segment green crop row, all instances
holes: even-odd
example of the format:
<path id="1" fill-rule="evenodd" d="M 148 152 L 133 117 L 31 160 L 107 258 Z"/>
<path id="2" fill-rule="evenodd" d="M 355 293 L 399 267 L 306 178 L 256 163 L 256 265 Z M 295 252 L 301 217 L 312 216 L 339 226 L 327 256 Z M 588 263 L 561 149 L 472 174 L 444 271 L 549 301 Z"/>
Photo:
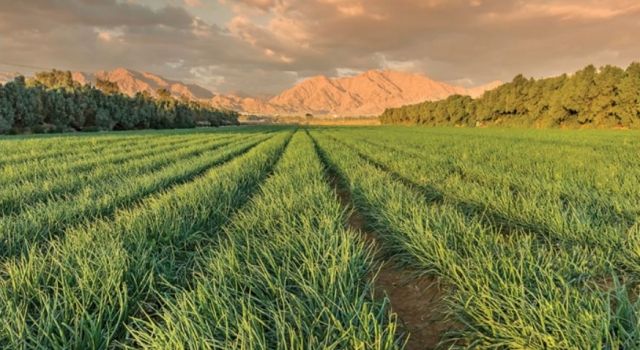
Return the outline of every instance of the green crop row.
<path id="1" fill-rule="evenodd" d="M 633 249 L 621 247 L 635 247 L 635 260 L 640 250 L 630 242 L 620 243 L 622 260 L 615 256 L 606 242 L 614 239 L 603 235 L 601 244 L 560 245 L 540 237 L 538 233 L 519 226 L 507 231 L 483 210 L 470 210 L 444 190 L 441 198 L 433 195 L 419 178 L 429 178 L 431 173 L 424 168 L 411 167 L 412 174 L 400 168 L 396 162 L 409 166 L 423 162 L 420 157 L 407 158 L 380 148 L 368 148 L 359 141 L 340 141 L 348 137 L 350 131 L 341 131 L 339 141 L 335 133 L 313 132 L 327 160 L 340 175 L 352 192 L 357 207 L 366 215 L 368 226 L 376 232 L 387 254 L 398 263 L 408 265 L 418 272 L 437 276 L 449 289 L 445 301 L 451 316 L 461 327 L 444 338 L 461 348 L 550 349 L 627 349 L 640 347 L 640 304 L 635 303 L 634 283 L 624 274 L 625 268 L 614 269 L 619 260 L 634 261 Z M 465 194 L 461 184 L 458 196 L 477 193 L 469 183 L 463 183 L 468 188 Z M 595 235 L 588 240 L 573 236 L 571 242 L 589 242 Z M 399 136 L 393 145 L 404 145 Z M 476 197 L 485 200 L 492 197 Z"/>
<path id="2" fill-rule="evenodd" d="M 95 187 L 88 187 L 78 195 L 68 200 L 64 198 L 37 205 L 24 210 L 19 215 L 0 217 L 0 258 L 23 253 L 39 244 L 63 233 L 68 227 L 100 217 L 113 215 L 119 208 L 129 206 L 148 196 L 180 183 L 191 180 L 208 169 L 241 154 L 257 144 L 267 136 L 258 136 L 258 138 L 241 141 L 211 153 L 204 150 L 188 151 L 196 156 L 180 160 L 179 155 L 184 155 L 184 151 L 178 151 L 178 155 L 165 161 L 166 165 L 154 171 L 128 177 L 124 175 L 119 181 L 95 183 Z"/>
<path id="3" fill-rule="evenodd" d="M 61 135 L 46 135 L 12 136 L 0 139 L 0 165 L 13 164 L 29 161 L 43 161 L 62 156 L 67 156 L 72 153 L 77 156 L 81 156 L 86 153 L 97 152 L 110 149 L 112 145 L 135 143 L 155 139 L 189 137 L 206 134 L 222 134 L 230 132 L 235 133 L 244 131 L 236 128 L 230 129 L 172 130 L 126 132 L 91 134 Z"/>
<path id="4" fill-rule="evenodd" d="M 133 157 L 148 154 L 158 147 L 165 147 L 173 145 L 173 149 L 210 139 L 222 139 L 232 137 L 238 134 L 223 134 L 201 135 L 178 135 L 162 137 L 150 137 L 132 142 L 125 138 L 116 140 L 99 148 L 92 148 L 90 142 L 73 149 L 66 148 L 66 152 L 57 157 L 20 162 L 12 164 L 6 164 L 0 168 L 0 178 L 7 183 L 19 184 L 25 182 L 44 182 L 56 177 L 72 174 L 82 174 L 95 169 L 107 163 L 117 164 Z"/>
<path id="5" fill-rule="evenodd" d="M 530 145 L 523 146 L 513 145 L 507 150 L 501 150 L 498 157 L 492 143 L 487 140 L 484 147 L 472 146 L 463 142 L 463 146 L 452 146 L 448 151 L 431 153 L 415 152 L 409 147 L 392 149 L 358 139 L 340 138 L 344 142 L 364 156 L 420 188 L 434 200 L 443 200 L 459 206 L 463 210 L 483 213 L 506 228 L 518 228 L 538 233 L 545 238 L 572 246 L 576 244 L 603 245 L 612 250 L 620 249 L 625 239 L 625 232 L 632 226 L 640 212 L 640 187 L 634 185 L 640 181 L 640 173 L 620 159 L 606 161 L 600 158 L 604 152 L 599 150 L 592 155 L 571 154 L 565 147 L 539 150 Z M 457 155 L 461 148 L 469 149 L 470 155 Z M 626 161 L 632 163 L 634 157 L 627 155 Z"/>
<path id="6" fill-rule="evenodd" d="M 118 211 L 113 220 L 100 220 L 67 231 L 64 236 L 51 240 L 46 250 L 29 249 L 25 257 L 4 264 L 0 286 L 0 347 L 20 349 L 40 348 L 57 349 L 88 349 L 107 348 L 126 341 L 125 325 L 129 319 L 153 306 L 160 295 L 171 290 L 165 285 L 179 285 L 188 278 L 193 254 L 210 240 L 255 190 L 277 160 L 285 146 L 290 133 L 280 133 L 238 157 L 239 149 L 250 147 L 246 144 L 224 154 L 206 155 L 172 169 L 176 177 L 183 177 L 188 173 L 199 172 L 234 156 L 232 160 L 211 169 L 203 175 L 173 189 L 146 199 L 133 208 Z"/>
<path id="7" fill-rule="evenodd" d="M 215 249 L 204 251 L 198 256 L 198 270 L 193 287 L 183 290 L 174 297 L 164 298 L 162 310 L 151 312 L 135 324 L 133 335 L 137 347 L 153 349 L 394 349 L 402 347 L 403 342 L 395 337 L 397 325 L 395 317 L 387 313 L 385 302 L 372 302 L 371 283 L 367 281 L 372 261 L 371 253 L 356 233 L 344 228 L 345 213 L 323 175 L 323 167 L 308 136 L 300 131 L 294 137 L 273 175 L 261 188 L 259 195 L 224 228 Z"/>
<path id="8" fill-rule="evenodd" d="M 412 349 L 427 334 L 444 349 L 623 350 L 640 348 L 640 168 L 637 155 L 640 139 L 635 132 L 502 130 L 387 127 L 293 128 L 261 126 L 218 129 L 154 131 L 68 136 L 27 136 L 0 138 L 0 349 Z M 417 281 L 439 283 L 437 296 Z M 360 215 L 350 216 L 351 205 Z M 424 292 L 424 301 L 413 296 Z M 423 333 L 407 334 L 423 327 Z"/>
<path id="9" fill-rule="evenodd" d="M 134 177 L 158 170 L 167 164 L 201 154 L 226 145 L 234 141 L 234 138 L 212 139 L 197 139 L 187 142 L 173 143 L 159 146 L 152 144 L 145 145 L 144 149 L 135 152 L 125 151 L 117 155 L 118 159 L 114 160 L 110 155 L 100 155 L 95 157 L 91 170 L 84 171 L 76 169 L 75 171 L 65 171 L 65 175 L 55 171 L 43 175 L 44 180 L 37 179 L 26 182 L 14 182 L 13 184 L 0 189 L 0 213 L 4 215 L 17 213 L 26 207 L 31 207 L 36 204 L 55 200 L 66 199 L 72 200 L 81 191 L 86 192 L 96 192 L 95 186 L 106 187 L 114 187 L 123 181 L 129 181 Z"/>

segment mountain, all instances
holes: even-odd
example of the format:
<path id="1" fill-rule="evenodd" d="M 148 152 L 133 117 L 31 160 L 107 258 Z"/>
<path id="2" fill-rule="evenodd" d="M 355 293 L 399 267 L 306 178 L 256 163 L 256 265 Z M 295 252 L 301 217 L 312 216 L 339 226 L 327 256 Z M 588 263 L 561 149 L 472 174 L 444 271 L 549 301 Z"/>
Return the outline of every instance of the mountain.
<path id="1" fill-rule="evenodd" d="M 187 84 L 180 82 L 170 80 L 148 72 L 139 72 L 123 68 L 118 68 L 111 71 L 100 71 L 93 73 L 73 72 L 73 79 L 82 84 L 95 84 L 97 79 L 110 81 L 117 84 L 122 92 L 128 95 L 132 96 L 139 92 L 147 92 L 155 97 L 157 89 L 166 89 L 174 96 L 179 97 L 184 96 L 191 100 L 210 99 L 214 96 L 209 90 L 194 84 Z"/>
<path id="2" fill-rule="evenodd" d="M 494 82 L 488 85 L 468 89 L 436 81 L 422 75 L 388 70 L 384 71 L 372 70 L 353 77 L 333 78 L 318 76 L 307 79 L 271 99 L 265 100 L 250 98 L 242 98 L 235 96 L 216 96 L 210 101 L 214 106 L 232 109 L 249 114 L 302 114 L 351 116 L 368 115 L 379 115 L 386 109 L 427 101 L 439 100 L 455 94 L 469 95 L 475 97 L 479 96 L 485 91 L 498 86 L 501 82 Z"/>
<path id="3" fill-rule="evenodd" d="M 4 84 L 13 80 L 18 76 L 19 76 L 19 73 L 4 72 L 0 72 L 0 84 Z"/>
<path id="4" fill-rule="evenodd" d="M 246 114 L 269 115 L 302 115 L 308 113 L 315 115 L 360 116 L 379 115 L 387 109 L 428 101 L 440 100 L 455 94 L 469 95 L 475 98 L 503 83 L 498 81 L 472 88 L 466 88 L 433 80 L 423 75 L 387 70 L 374 70 L 365 72 L 356 76 L 336 78 L 329 78 L 325 76 L 318 76 L 307 79 L 271 98 L 242 97 L 234 95 L 217 95 L 200 86 L 167 79 L 155 74 L 122 68 L 109 71 L 99 71 L 94 73 L 72 72 L 73 79 L 82 84 L 95 84 L 98 79 L 111 81 L 117 84 L 123 93 L 132 96 L 139 92 L 147 92 L 155 97 L 157 89 L 166 89 L 175 97 L 183 96 L 192 100 L 208 101 L 213 107 L 237 111 Z M 12 80 L 15 74 L 0 74 L 0 82 L 4 80 Z"/>
<path id="5" fill-rule="evenodd" d="M 213 106 L 222 109 L 232 110 L 246 113 L 266 115 L 281 114 L 285 110 L 281 110 L 271 104 L 267 101 L 258 98 L 248 97 L 241 97 L 234 95 L 216 95 L 209 101 Z"/>

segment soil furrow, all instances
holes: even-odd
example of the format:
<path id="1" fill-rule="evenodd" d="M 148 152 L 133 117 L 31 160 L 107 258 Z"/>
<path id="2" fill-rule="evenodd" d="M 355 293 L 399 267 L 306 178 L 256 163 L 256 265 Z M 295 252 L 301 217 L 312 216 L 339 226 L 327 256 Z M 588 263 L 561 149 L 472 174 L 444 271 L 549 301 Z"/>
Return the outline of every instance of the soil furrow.
<path id="1" fill-rule="evenodd" d="M 391 311 L 397 314 L 402 326 L 402 330 L 407 338 L 406 349 L 413 350 L 436 349 L 443 335 L 455 325 L 447 319 L 444 301 L 445 291 L 435 278 L 420 275 L 417 271 L 401 268 L 383 256 L 381 246 L 378 242 L 377 235 L 366 223 L 366 219 L 353 204 L 350 191 L 344 185 L 338 173 L 330 166 L 316 142 L 312 137 L 316 149 L 325 166 L 327 180 L 334 189 L 338 199 L 348 213 L 346 225 L 356 232 L 360 233 L 367 242 L 375 249 L 375 268 L 377 272 L 374 278 L 374 294 L 377 299 L 387 297 L 390 301 Z"/>

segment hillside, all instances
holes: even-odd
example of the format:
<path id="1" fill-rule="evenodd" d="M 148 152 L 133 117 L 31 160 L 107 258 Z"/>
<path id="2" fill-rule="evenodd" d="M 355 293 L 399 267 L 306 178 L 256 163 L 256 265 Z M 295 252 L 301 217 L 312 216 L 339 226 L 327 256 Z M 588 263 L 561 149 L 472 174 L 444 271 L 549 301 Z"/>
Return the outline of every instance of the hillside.
<path id="1" fill-rule="evenodd" d="M 155 97 L 157 89 L 167 89 L 174 97 L 185 97 L 191 100 L 209 99 L 213 97 L 213 93 L 204 88 L 194 84 L 187 84 L 177 81 L 173 81 L 151 73 L 145 72 L 140 72 L 123 68 L 118 68 L 111 71 L 100 71 L 93 73 L 73 72 L 73 79 L 82 84 L 95 84 L 96 79 L 107 80 L 118 84 L 120 91 L 127 95 L 132 96 L 139 92 L 146 92 Z"/>
<path id="2" fill-rule="evenodd" d="M 440 100 L 457 94 L 475 97 L 503 83 L 497 81 L 481 86 L 466 88 L 433 80 L 423 75 L 387 70 L 383 71 L 375 70 L 365 72 L 356 76 L 333 78 L 322 76 L 311 77 L 270 98 L 244 97 L 231 94 L 215 94 L 203 87 L 168 79 L 155 74 L 123 68 L 119 68 L 109 71 L 99 71 L 94 73 L 72 72 L 72 79 L 83 85 L 95 85 L 98 79 L 116 83 L 122 93 L 132 96 L 140 92 L 145 92 L 156 98 L 158 89 L 166 89 L 175 97 L 206 102 L 215 108 L 230 110 L 246 114 L 274 116 L 300 116 L 308 113 L 319 116 L 338 116 L 342 117 L 365 116 L 375 116 L 380 114 L 386 109 L 424 102 Z M 7 81 L 12 80 L 15 74 L 0 74 L 0 82 L 5 76 Z"/>
<path id="3" fill-rule="evenodd" d="M 331 78 L 324 76 L 318 76 L 307 79 L 274 97 L 266 100 L 233 96 L 215 96 L 212 100 L 214 106 L 233 109 L 248 114 L 302 114 L 352 116 L 381 114 L 385 109 L 419 102 L 443 99 L 454 94 L 477 96 L 489 88 L 496 87 L 499 83 L 468 89 L 433 80 L 423 75 L 388 70 L 384 71 L 372 70 L 353 77 Z"/>

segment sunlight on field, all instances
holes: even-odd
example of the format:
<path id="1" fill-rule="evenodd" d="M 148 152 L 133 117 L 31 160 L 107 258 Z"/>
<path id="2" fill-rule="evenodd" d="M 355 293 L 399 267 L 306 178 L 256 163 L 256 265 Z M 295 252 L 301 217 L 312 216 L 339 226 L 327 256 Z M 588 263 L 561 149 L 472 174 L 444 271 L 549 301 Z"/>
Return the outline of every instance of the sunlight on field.
<path id="1" fill-rule="evenodd" d="M 632 131 L 572 131 L 383 127 L 248 126 L 230 128 L 0 138 L 0 281 L 0 348 L 91 348 L 418 349 L 439 344 L 456 348 L 543 349 L 640 349 L 640 303 L 637 299 L 640 274 L 640 200 L 639 133 Z"/>

